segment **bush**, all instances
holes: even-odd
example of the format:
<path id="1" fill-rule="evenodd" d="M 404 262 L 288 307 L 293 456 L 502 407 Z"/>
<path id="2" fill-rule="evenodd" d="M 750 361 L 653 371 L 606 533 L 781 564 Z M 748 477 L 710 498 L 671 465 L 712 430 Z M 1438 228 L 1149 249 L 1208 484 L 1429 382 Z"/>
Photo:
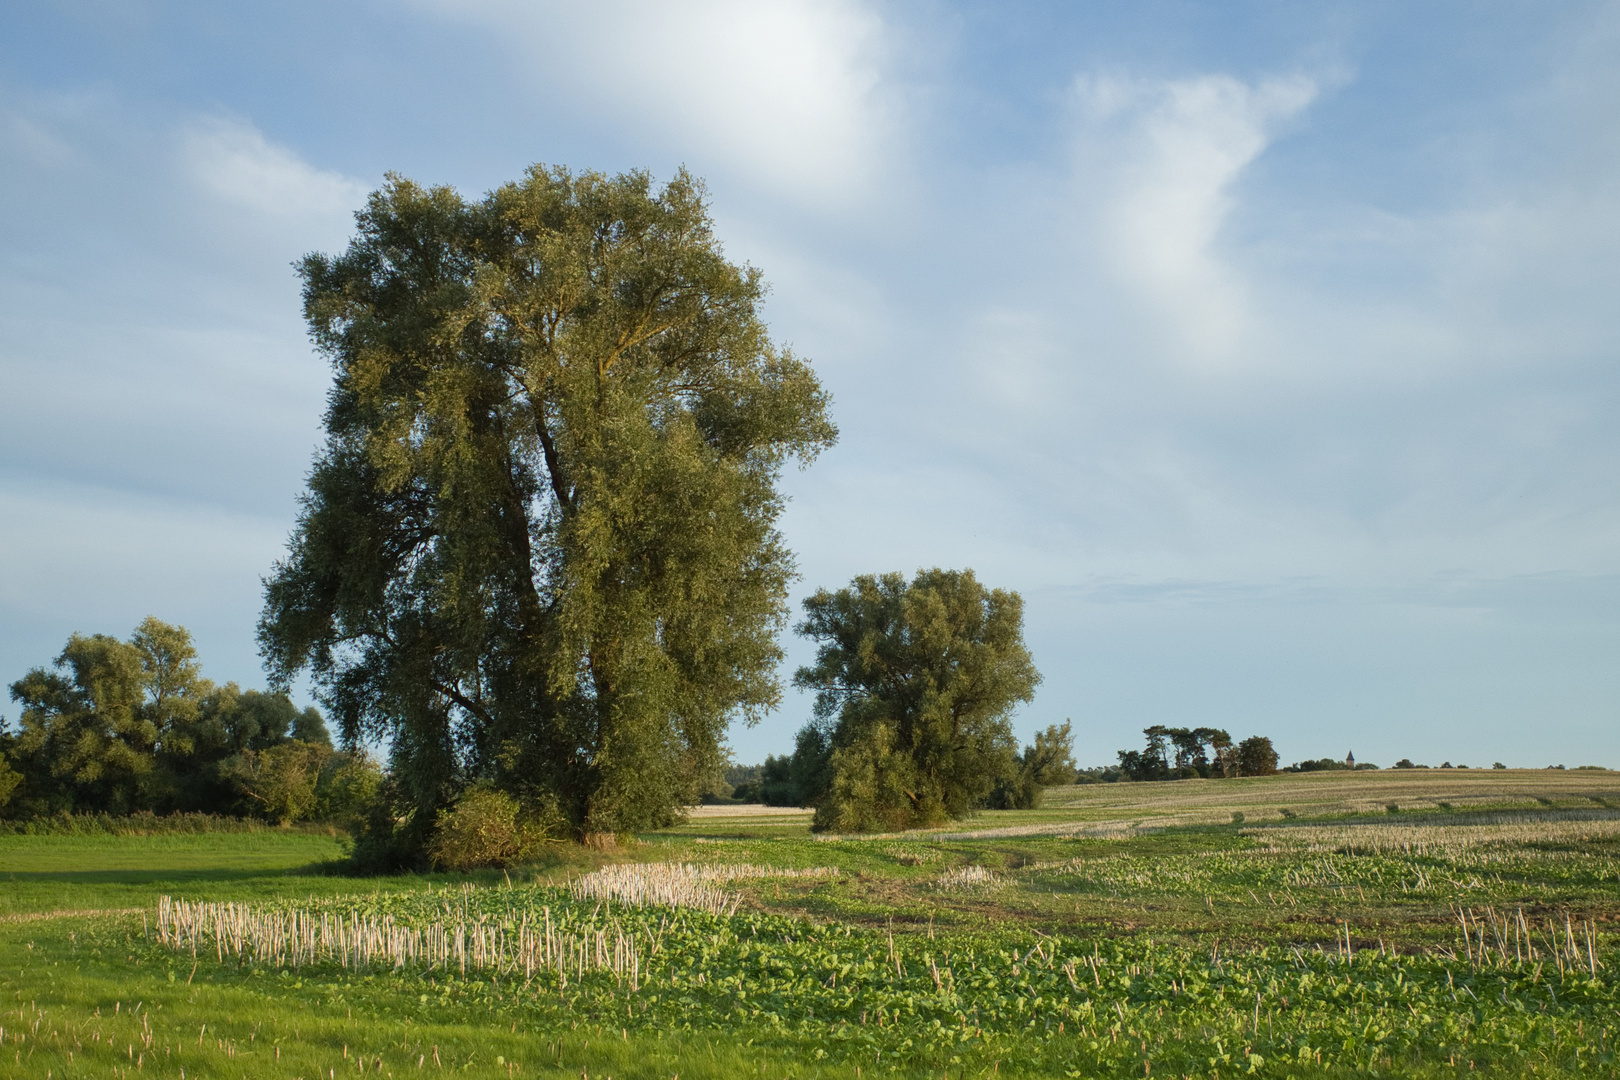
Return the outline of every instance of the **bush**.
<path id="1" fill-rule="evenodd" d="M 438 815 L 436 832 L 428 847 L 428 853 L 436 867 L 457 871 L 510 865 L 532 855 L 546 838 L 544 830 L 525 820 L 520 804 L 508 793 L 482 786 L 468 789 L 454 805 Z"/>
<path id="2" fill-rule="evenodd" d="M 145 810 L 126 815 L 115 815 L 104 813 L 63 813 L 16 821 L 0 821 L 0 835 L 111 836 L 135 836 L 220 833 L 246 833 L 267 831 L 273 827 L 262 821 L 203 813 L 178 813 L 162 816 Z"/>

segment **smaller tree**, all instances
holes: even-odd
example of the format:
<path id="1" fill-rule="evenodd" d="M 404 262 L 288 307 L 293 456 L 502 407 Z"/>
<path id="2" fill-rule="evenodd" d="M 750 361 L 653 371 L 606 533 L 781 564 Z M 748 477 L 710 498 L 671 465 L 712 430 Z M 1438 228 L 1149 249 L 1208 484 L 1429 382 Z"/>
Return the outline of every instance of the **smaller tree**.
<path id="1" fill-rule="evenodd" d="M 998 809 L 1033 809 L 1039 806 L 1046 787 L 1073 784 L 1079 772 L 1073 760 L 1071 722 L 1066 719 L 1062 725 L 1051 725 L 1035 734 L 1033 742 L 1019 754 L 1013 774 L 999 781 L 990 798 L 990 807 Z"/>
<path id="2" fill-rule="evenodd" d="M 1274 775 L 1277 771 L 1278 755 L 1269 738 L 1262 736 L 1253 736 L 1242 741 L 1237 748 L 1237 768 L 1240 776 L 1261 776 Z"/>
<path id="3" fill-rule="evenodd" d="M 318 784 L 322 769 L 333 752 L 328 748 L 292 740 L 260 750 L 247 750 L 221 763 L 220 774 L 228 780 L 257 814 L 283 825 L 310 818 L 316 808 Z"/>
<path id="4" fill-rule="evenodd" d="M 820 643 L 815 664 L 798 670 L 795 685 L 816 691 L 816 721 L 800 734 L 806 799 L 817 808 L 814 828 L 847 831 L 906 828 L 937 823 L 985 804 L 998 779 L 1007 776 L 1016 752 L 1008 715 L 1017 703 L 1030 701 L 1040 678 L 1022 638 L 1022 601 L 1017 593 L 983 588 L 971 572 L 935 569 L 919 572 L 909 584 L 900 573 L 861 576 L 837 593 L 821 590 L 804 602 L 806 617 L 797 629 Z"/>

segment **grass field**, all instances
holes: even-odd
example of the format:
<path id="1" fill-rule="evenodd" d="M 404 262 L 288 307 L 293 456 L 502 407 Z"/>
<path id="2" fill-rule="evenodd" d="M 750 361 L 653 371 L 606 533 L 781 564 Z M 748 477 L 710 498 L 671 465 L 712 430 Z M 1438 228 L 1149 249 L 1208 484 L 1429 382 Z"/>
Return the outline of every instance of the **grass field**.
<path id="1" fill-rule="evenodd" d="M 1432 770 L 1055 788 L 1041 811 L 989 813 L 935 832 L 838 839 L 810 837 L 805 813 L 717 806 L 609 855 L 559 847 L 531 868 L 466 877 L 349 878 L 334 870 L 343 848 L 332 836 L 274 832 L 130 837 L 0 836 L 0 1077 L 336 1077 L 347 1074 L 577 1077 L 1108 1076 L 1620 1076 L 1616 919 L 1620 914 L 1620 773 Z M 162 896 L 240 905 L 198 912 L 180 931 L 158 920 Z"/>

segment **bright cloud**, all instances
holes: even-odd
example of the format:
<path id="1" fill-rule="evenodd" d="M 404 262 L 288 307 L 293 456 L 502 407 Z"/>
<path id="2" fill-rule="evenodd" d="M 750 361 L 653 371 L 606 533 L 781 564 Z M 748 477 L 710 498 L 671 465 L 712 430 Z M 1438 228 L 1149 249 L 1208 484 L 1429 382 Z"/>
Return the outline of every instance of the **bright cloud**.
<path id="1" fill-rule="evenodd" d="M 520 0 L 423 0 L 439 12 L 502 28 L 507 44 L 518 50 L 549 96 L 561 94 L 592 113 L 606 104 L 615 124 L 635 131 L 640 139 L 684 155 L 694 151 L 799 202 L 836 206 L 857 195 L 880 167 L 880 156 L 897 135 L 880 76 L 886 31 L 879 17 L 854 2 L 719 0 L 677 5 L 647 0 L 608 0 L 586 5 Z"/>
<path id="2" fill-rule="evenodd" d="M 1246 323 L 1246 291 L 1241 276 L 1221 260 L 1216 249 L 1221 227 L 1233 205 L 1232 185 L 1273 139 L 1279 124 L 1306 109 L 1318 92 L 1315 81 L 1299 76 L 1269 80 L 1251 85 L 1224 74 L 1154 83 L 1136 83 L 1090 77 L 1077 80 L 1076 92 L 1091 122 L 1082 154 L 1093 159 L 1085 164 L 1094 179 L 1099 157 L 1108 162 L 1101 230 L 1121 277 L 1142 291 L 1175 327 L 1184 351 L 1197 361 L 1229 359 L 1240 342 Z"/>

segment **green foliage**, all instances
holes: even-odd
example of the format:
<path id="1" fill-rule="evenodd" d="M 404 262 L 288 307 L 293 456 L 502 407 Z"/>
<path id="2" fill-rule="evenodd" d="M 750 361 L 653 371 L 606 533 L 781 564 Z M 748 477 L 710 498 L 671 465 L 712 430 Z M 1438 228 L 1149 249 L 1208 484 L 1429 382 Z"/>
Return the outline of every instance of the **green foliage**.
<path id="1" fill-rule="evenodd" d="M 0 750 L 0 808 L 4 807 L 9 801 L 16 788 L 21 784 L 22 778 L 21 774 L 11 768 L 6 754 Z"/>
<path id="2" fill-rule="evenodd" d="M 920 572 L 909 585 L 899 573 L 860 576 L 838 593 L 821 590 L 804 602 L 806 617 L 797 629 L 820 643 L 815 664 L 798 670 L 795 685 L 815 690 L 815 721 L 800 738 L 806 787 L 800 792 L 816 809 L 816 828 L 844 833 L 932 825 L 985 804 L 998 779 L 1013 772 L 1015 749 L 1008 714 L 1017 703 L 1030 701 L 1040 677 L 1022 640 L 1022 601 L 1016 592 L 984 589 L 971 572 L 934 569 Z"/>
<path id="3" fill-rule="evenodd" d="M 1143 751 L 1119 751 L 1120 771 L 1128 780 L 1141 781 L 1193 778 L 1229 777 L 1237 774 L 1240 768 L 1238 751 L 1233 747 L 1230 735 L 1224 730 L 1207 727 L 1189 728 L 1154 725 L 1144 729 L 1146 745 Z"/>
<path id="4" fill-rule="evenodd" d="M 1338 759 L 1324 757 L 1319 759 L 1309 759 L 1294 763 L 1279 771 L 1288 772 L 1348 771 L 1352 771 L 1357 767 Z"/>
<path id="5" fill-rule="evenodd" d="M 435 866 L 456 871 L 506 866 L 530 856 L 545 839 L 545 828 L 524 820 L 524 810 L 513 797 L 505 792 L 479 785 L 465 790 L 453 806 L 441 811 L 429 853 Z"/>
<path id="6" fill-rule="evenodd" d="M 393 749 L 389 844 L 424 845 L 439 811 L 471 782 L 490 783 L 531 807 L 556 805 L 578 835 L 615 833 L 669 822 L 722 764 L 722 737 L 731 719 L 755 720 L 778 701 L 776 632 L 783 623 L 791 560 L 774 525 L 783 507 L 775 480 L 789 456 L 806 462 L 835 438 L 824 395 L 808 365 L 771 343 L 757 309 L 764 289 L 757 271 L 726 262 L 712 233 L 701 184 L 684 172 L 657 192 L 644 172 L 611 177 L 539 167 L 478 201 L 393 178 L 371 197 L 347 252 L 303 261 L 305 312 L 315 340 L 335 364 L 325 450 L 313 472 L 290 554 L 269 579 L 259 641 L 277 679 L 310 670 L 348 738 L 387 737 Z"/>
<path id="7" fill-rule="evenodd" d="M 1018 757 L 1013 774 L 998 780 L 987 804 L 994 809 L 1035 809 L 1040 806 L 1045 787 L 1074 784 L 1079 774 L 1073 759 L 1071 722 L 1066 719 L 1062 725 L 1051 725 L 1036 733 L 1033 743 L 1025 748 Z"/>
<path id="8" fill-rule="evenodd" d="M 259 750 L 247 749 L 219 763 L 219 773 L 237 795 L 244 812 L 283 824 L 313 820 L 352 823 L 362 818 L 381 790 L 382 774 L 373 761 L 363 753 L 338 753 L 325 744 L 286 739 Z"/>
<path id="9" fill-rule="evenodd" d="M 74 634 L 56 662 L 57 671 L 34 668 L 10 688 L 13 700 L 22 704 L 21 729 L 13 745 L 25 778 L 21 795 L 10 809 L 26 815 L 83 808 L 125 813 L 142 807 L 152 786 L 157 728 L 142 712 L 142 655 L 134 646 L 105 635 L 86 637 Z"/>
<path id="10" fill-rule="evenodd" d="M 107 635 L 73 635 L 52 669 L 35 668 L 11 687 L 12 697 L 23 705 L 19 732 L 7 741 L 6 756 L 16 763 L 10 800 L 0 799 L 6 817 L 25 818 L 80 813 L 235 812 L 241 791 L 231 778 L 242 770 L 228 763 L 245 754 L 263 753 L 287 743 L 291 734 L 331 754 L 328 736 L 318 710 L 298 710 L 285 695 L 240 690 L 234 683 L 218 687 L 202 677 L 188 631 L 147 617 L 125 643 Z"/>
<path id="11" fill-rule="evenodd" d="M 271 828 L 265 822 L 236 816 L 204 813 L 179 813 L 158 815 L 145 810 L 125 815 L 98 813 L 63 814 L 18 821 L 0 821 L 0 835 L 108 837 L 121 837 L 259 832 Z"/>
<path id="12" fill-rule="evenodd" d="M 1168 828 L 1126 837 L 1003 835 L 978 840 L 787 837 L 718 839 L 713 820 L 645 836 L 630 857 L 801 867 L 839 865 L 840 876 L 734 882 L 748 897 L 736 916 L 573 900 L 566 889 L 495 871 L 454 878 L 300 876 L 338 853 L 335 839 L 236 821 L 246 836 L 0 836 L 1 912 L 0 948 L 3 1060 L 17 1059 L 18 1076 L 122 1074 L 274 1078 L 365 1071 L 374 1075 L 756 1077 L 1302 1077 L 1613 1076 L 1620 1068 L 1615 815 L 1601 808 L 1427 812 L 1416 807 L 1448 789 L 1439 771 L 1398 776 L 1279 777 L 1216 790 L 1150 786 L 1064 793 L 1111 805 L 1128 821 L 1188 811 L 1210 822 L 1240 805 L 1249 820 L 1240 828 Z M 172 950 L 150 941 L 139 912 L 163 893 L 341 915 L 389 916 L 401 927 L 462 924 L 509 936 L 543 927 L 632 937 L 641 961 L 635 982 L 600 971 L 458 970 L 456 964 L 348 971 L 334 963 L 220 962 L 212 945 Z M 1413 792 L 1402 816 L 1342 815 L 1343 790 L 1383 791 L 1393 784 Z M 1300 815 L 1323 820 L 1270 827 L 1275 808 L 1326 786 L 1341 792 Z M 995 868 L 995 883 L 970 892 L 939 889 L 940 874 L 967 864 Z M 1611 791 L 1601 775 L 1546 776 L 1566 793 Z M 582 870 L 597 860 L 572 847 L 546 853 Z M 1093 805 L 1067 810 L 1069 830 L 1098 823 Z M 1475 933 L 1465 946 L 1459 914 Z"/>
<path id="13" fill-rule="evenodd" d="M 1511 961 L 1481 967 L 1446 952 L 1246 945 L 989 928 L 976 933 L 912 934 L 758 913 L 717 916 L 690 910 L 574 902 L 561 889 L 497 888 L 330 899 L 311 906 L 316 915 L 388 917 L 399 927 L 457 923 L 505 930 L 545 925 L 573 935 L 625 934 L 643 958 L 635 985 L 608 972 L 543 973 L 506 979 L 445 968 L 348 974 L 325 962 L 283 975 L 281 986 L 333 1002 L 366 1001 L 378 1015 L 417 1005 L 423 1022 L 480 1021 L 492 1036 L 512 1025 L 551 1031 L 567 1024 L 585 1024 L 618 1040 L 697 1033 L 725 1044 L 791 1048 L 843 1076 L 876 1062 L 901 1075 L 935 1075 L 948 1070 L 1033 1076 L 1249 1075 L 1266 1076 L 1428 1076 L 1421 1062 L 1452 1059 L 1506 1075 L 1569 1071 L 1608 1075 L 1617 1063 L 1611 1017 L 1620 1005 L 1620 985 L 1606 972 Z M 214 962 L 212 948 L 199 951 L 214 977 L 254 978 Z M 136 945 L 157 966 L 173 962 L 173 953 Z M 755 1070 L 739 1062 L 713 1075 L 746 1075 Z M 263 993 L 275 993 L 274 972 L 259 975 Z"/>
<path id="14" fill-rule="evenodd" d="M 755 802 L 770 806 L 801 806 L 802 800 L 799 785 L 795 782 L 792 772 L 792 759 L 790 755 L 778 756 L 768 755 L 762 766 L 755 767 L 758 775 L 739 784 L 732 794 L 732 798 L 739 802 Z"/>
<path id="15" fill-rule="evenodd" d="M 1066 719 L 1061 725 L 1051 725 L 1036 734 L 1031 745 L 1025 749 L 1021 757 L 1021 769 L 1029 774 L 1037 785 L 1045 787 L 1073 784 L 1078 772 L 1073 756 L 1073 741 L 1071 721 Z"/>
<path id="16" fill-rule="evenodd" d="M 1269 737 L 1254 736 L 1242 741 L 1237 747 L 1237 769 L 1240 776 L 1263 776 L 1274 775 L 1277 771 L 1278 756 Z"/>

